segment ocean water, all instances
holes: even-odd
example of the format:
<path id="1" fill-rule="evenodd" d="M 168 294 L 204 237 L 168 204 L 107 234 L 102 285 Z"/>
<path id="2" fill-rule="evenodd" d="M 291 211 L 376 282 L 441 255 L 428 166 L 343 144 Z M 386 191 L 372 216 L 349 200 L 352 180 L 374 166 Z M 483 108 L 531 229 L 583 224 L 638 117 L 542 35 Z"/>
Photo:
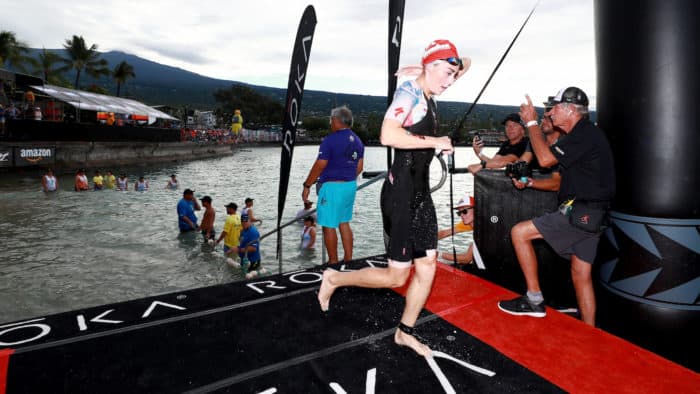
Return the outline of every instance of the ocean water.
<path id="1" fill-rule="evenodd" d="M 107 191 L 72 192 L 73 174 L 59 174 L 59 192 L 47 194 L 40 191 L 40 177 L 35 173 L 0 175 L 0 317 L 0 323 L 14 321 L 81 308 L 245 279 L 242 271 L 226 265 L 221 246 L 204 245 L 199 234 L 180 234 L 177 225 L 176 205 L 184 188 L 193 188 L 198 197 L 211 196 L 216 212 L 215 229 L 221 231 L 226 215 L 224 204 L 235 202 L 242 208 L 245 197 L 255 198 L 254 214 L 264 222 L 257 227 L 262 235 L 274 230 L 277 214 L 280 147 L 243 147 L 232 156 L 219 158 L 146 167 L 110 168 L 114 173 L 127 172 L 132 190 L 127 192 Z M 379 181 L 358 192 L 351 224 L 355 238 L 354 257 L 360 257 L 384 253 L 378 197 L 383 182 Z M 262 265 L 272 272 L 297 270 L 322 263 L 320 227 L 315 252 L 299 251 L 302 225 L 295 224 L 283 229 L 283 261 L 275 259 L 277 233 L 261 241 Z M 297 146 L 295 150 L 283 222 L 291 219 L 302 206 L 301 186 L 317 154 L 318 146 Z M 433 194 L 440 228 L 449 228 L 449 182 Z M 365 157 L 365 170 L 384 170 L 386 165 L 386 149 L 382 147 L 367 147 Z M 464 174 L 454 175 L 455 203 L 465 192 L 473 190 L 473 176 Z M 456 157 L 457 168 L 478 161 L 470 148 L 459 148 Z M 148 192 L 133 192 L 133 183 L 142 174 L 151 184 Z M 458 252 L 466 250 L 471 234 L 460 234 L 454 237 Z M 179 190 L 165 190 L 170 173 L 176 173 L 181 185 Z M 435 159 L 431 168 L 432 184 L 436 184 L 442 170 Z M 448 238 L 440 243 L 442 250 L 452 247 Z M 490 147 L 487 154 L 493 154 L 496 150 Z M 310 199 L 316 201 L 315 190 Z M 359 179 L 360 185 L 368 180 Z"/>

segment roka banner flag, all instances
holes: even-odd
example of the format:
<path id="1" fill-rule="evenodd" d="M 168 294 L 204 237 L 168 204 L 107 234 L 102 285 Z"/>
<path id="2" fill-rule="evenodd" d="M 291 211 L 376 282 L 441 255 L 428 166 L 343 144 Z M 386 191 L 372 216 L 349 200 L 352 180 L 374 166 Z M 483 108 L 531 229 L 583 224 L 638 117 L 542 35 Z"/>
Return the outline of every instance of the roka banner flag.
<path id="1" fill-rule="evenodd" d="M 388 34 L 388 80 L 387 107 L 391 104 L 397 83 L 397 77 L 395 74 L 398 69 L 400 57 L 402 31 L 403 27 L 403 21 L 405 5 L 405 0 L 390 0 L 389 5 Z M 387 169 L 391 168 L 392 160 L 392 148 L 387 146 Z"/>
<path id="2" fill-rule="evenodd" d="M 317 21 L 314 6 L 308 5 L 304 12 L 299 25 L 293 49 L 287 93 L 285 102 L 284 127 L 283 133 L 278 201 L 278 213 L 277 228 L 279 229 L 282 218 L 287 193 L 298 119 L 301 109 L 307 67 L 311 50 L 313 37 Z M 278 235 L 278 250 L 280 244 Z"/>

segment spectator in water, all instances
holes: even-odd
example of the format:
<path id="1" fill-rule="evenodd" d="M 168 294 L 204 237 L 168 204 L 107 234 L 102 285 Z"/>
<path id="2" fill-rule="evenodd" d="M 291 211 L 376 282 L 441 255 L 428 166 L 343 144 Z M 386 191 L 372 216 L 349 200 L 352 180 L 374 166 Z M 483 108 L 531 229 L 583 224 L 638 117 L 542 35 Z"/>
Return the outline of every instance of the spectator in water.
<path id="1" fill-rule="evenodd" d="M 104 180 L 105 186 L 107 189 L 114 190 L 115 188 L 116 183 L 116 179 L 111 170 L 108 170 Z"/>
<path id="2" fill-rule="evenodd" d="M 79 169 L 76 174 L 75 179 L 74 188 L 75 186 L 75 191 L 85 191 L 89 190 L 88 181 L 87 177 L 85 174 L 85 170 L 83 169 Z"/>
<path id="3" fill-rule="evenodd" d="M 149 187 L 148 183 L 145 179 L 144 176 L 140 176 L 138 181 L 135 183 L 134 188 L 135 191 L 147 191 Z"/>
<path id="4" fill-rule="evenodd" d="M 254 199 L 249 197 L 244 200 L 245 206 L 241 211 L 241 215 L 246 215 L 249 217 L 250 221 L 254 223 L 257 222 L 262 225 L 262 220 L 256 218 L 253 212 Z"/>
<path id="5" fill-rule="evenodd" d="M 309 250 L 314 249 L 315 242 L 316 238 L 315 221 L 316 220 L 310 215 L 303 218 L 304 227 L 303 227 L 301 235 L 301 250 Z"/>
<path id="6" fill-rule="evenodd" d="M 199 229 L 197 222 L 197 218 L 194 211 L 201 209 L 194 196 L 194 191 L 190 189 L 185 189 L 183 193 L 183 198 L 177 203 L 178 222 L 179 228 L 181 232 L 193 231 Z"/>
<path id="7" fill-rule="evenodd" d="M 57 191 L 58 186 L 58 182 L 56 177 L 55 177 L 51 168 L 48 168 L 45 174 L 42 178 L 42 190 L 45 192 L 53 192 Z"/>
<path id="8" fill-rule="evenodd" d="M 212 198 L 209 196 L 205 196 L 201 199 L 202 205 L 205 209 L 205 211 L 201 223 L 200 228 L 205 242 L 213 241 L 210 243 L 214 243 L 214 239 L 216 238 L 216 234 L 214 228 L 215 215 L 216 213 L 214 208 L 212 205 Z"/>
<path id="9" fill-rule="evenodd" d="M 252 223 L 249 216 L 243 213 L 241 216 L 242 229 L 240 237 L 240 245 L 229 250 L 229 254 L 237 253 L 241 260 L 241 265 L 246 272 L 256 271 L 260 268 L 261 258 L 259 250 L 259 240 L 260 236 L 258 231 Z"/>
<path id="10" fill-rule="evenodd" d="M 94 190 L 103 190 L 104 186 L 104 179 L 99 170 L 96 170 L 93 178 Z"/>
<path id="11" fill-rule="evenodd" d="M 166 189 L 174 190 L 178 188 L 179 187 L 179 183 L 177 179 L 175 174 L 172 174 L 166 185 Z"/>
<path id="12" fill-rule="evenodd" d="M 223 230 L 216 242 L 218 245 L 223 239 L 224 243 L 223 253 L 225 257 L 229 256 L 229 250 L 238 246 L 240 242 L 240 235 L 242 227 L 241 218 L 236 212 L 237 210 L 237 204 L 231 202 L 225 206 L 227 214 L 228 215 L 225 222 Z"/>
<path id="13" fill-rule="evenodd" d="M 313 202 L 311 201 L 304 201 L 304 208 L 297 211 L 295 218 L 299 221 L 300 225 L 304 223 L 304 219 L 308 216 L 312 216 L 314 218 L 314 222 L 316 220 L 316 216 L 313 212 L 312 214 L 313 208 L 312 209 Z"/>
<path id="14" fill-rule="evenodd" d="M 117 189 L 120 191 L 127 191 L 128 189 L 128 179 L 124 173 L 121 173 L 118 179 L 117 180 Z"/>

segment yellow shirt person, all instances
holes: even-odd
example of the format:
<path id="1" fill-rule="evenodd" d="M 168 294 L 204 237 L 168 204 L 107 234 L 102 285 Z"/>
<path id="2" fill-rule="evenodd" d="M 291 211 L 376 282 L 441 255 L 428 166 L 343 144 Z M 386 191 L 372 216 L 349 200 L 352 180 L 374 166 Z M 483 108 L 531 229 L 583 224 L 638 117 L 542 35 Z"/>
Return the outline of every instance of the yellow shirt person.
<path id="1" fill-rule="evenodd" d="M 217 244 L 224 240 L 224 255 L 228 257 L 228 251 L 232 248 L 239 246 L 242 227 L 241 218 L 236 212 L 238 205 L 232 202 L 225 206 L 228 215 L 225 222 L 222 232 L 216 242 Z"/>
<path id="2" fill-rule="evenodd" d="M 104 179 L 102 175 L 101 175 L 99 171 L 95 171 L 95 176 L 93 177 L 94 189 L 95 190 L 102 190 L 104 186 Z"/>
<path id="3" fill-rule="evenodd" d="M 105 187 L 108 189 L 115 189 L 116 182 L 116 178 L 111 171 L 108 171 L 106 176 L 104 178 Z"/>

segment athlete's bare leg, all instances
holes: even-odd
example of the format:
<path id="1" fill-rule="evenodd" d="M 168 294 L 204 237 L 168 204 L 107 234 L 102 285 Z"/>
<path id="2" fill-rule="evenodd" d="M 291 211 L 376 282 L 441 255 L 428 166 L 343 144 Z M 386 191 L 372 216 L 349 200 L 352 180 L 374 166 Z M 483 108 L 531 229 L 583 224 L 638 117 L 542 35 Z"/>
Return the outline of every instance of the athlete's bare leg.
<path id="1" fill-rule="evenodd" d="M 407 291 L 406 298 L 406 304 L 400 322 L 409 327 L 414 327 L 420 312 L 424 306 L 431 291 L 433 281 L 436 269 L 436 250 L 428 251 L 428 256 L 414 260 L 415 266 L 415 272 Z M 395 343 L 400 345 L 409 347 L 422 356 L 427 356 L 433 353 L 431 349 L 426 345 L 418 341 L 414 336 L 397 329 L 395 333 Z"/>
<path id="2" fill-rule="evenodd" d="M 323 279 L 318 294 L 318 300 L 322 311 L 327 311 L 329 307 L 329 301 L 334 292 L 338 287 L 349 286 L 355 286 L 369 288 L 392 288 L 402 286 L 406 281 L 410 273 L 410 265 L 400 268 L 389 265 L 389 268 L 365 268 L 360 270 L 348 272 L 340 272 L 332 269 L 328 269 L 323 272 Z"/>

